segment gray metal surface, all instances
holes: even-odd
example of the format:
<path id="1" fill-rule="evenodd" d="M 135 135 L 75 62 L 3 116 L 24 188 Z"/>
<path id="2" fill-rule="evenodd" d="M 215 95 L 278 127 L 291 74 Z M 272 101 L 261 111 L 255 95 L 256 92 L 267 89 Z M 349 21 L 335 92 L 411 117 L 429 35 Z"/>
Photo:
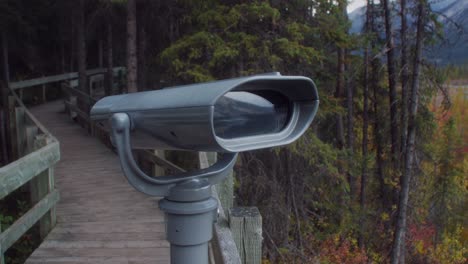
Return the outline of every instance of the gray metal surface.
<path id="1" fill-rule="evenodd" d="M 211 197 L 211 185 L 218 183 L 229 174 L 235 164 L 237 152 L 289 144 L 303 134 L 313 120 L 319 105 L 317 90 L 311 79 L 300 76 L 284 76 L 275 73 L 183 86 L 161 90 L 106 97 L 97 102 L 91 111 L 91 118 L 95 120 L 110 119 L 112 130 L 112 142 L 116 146 L 122 168 L 130 184 L 143 193 L 153 196 L 164 196 L 159 205 L 160 209 L 166 213 L 166 229 L 167 239 L 171 244 L 171 263 L 191 263 L 208 264 L 208 243 L 212 237 L 213 224 L 217 216 L 217 200 Z M 153 178 L 141 171 L 134 159 L 132 152 L 134 147 L 152 149 L 171 149 L 224 152 L 222 158 L 211 167 L 197 171 Z"/>
<path id="2" fill-rule="evenodd" d="M 91 110 L 91 118 L 95 120 L 106 120 L 116 113 L 127 113 L 130 117 L 132 128 L 130 135 L 132 148 L 161 149 L 172 149 L 202 151 L 237 152 L 288 144 L 295 140 L 308 128 L 314 117 L 319 105 L 317 90 L 313 82 L 309 78 L 298 76 L 259 75 L 255 76 L 169 88 L 161 90 L 105 97 L 97 102 Z M 269 91 L 278 93 L 285 97 L 291 109 L 286 126 L 280 131 L 273 130 L 262 134 L 236 137 L 231 135 L 228 139 L 216 134 L 215 127 L 215 120 L 216 104 L 223 96 L 232 91 L 242 91 L 259 94 Z"/>

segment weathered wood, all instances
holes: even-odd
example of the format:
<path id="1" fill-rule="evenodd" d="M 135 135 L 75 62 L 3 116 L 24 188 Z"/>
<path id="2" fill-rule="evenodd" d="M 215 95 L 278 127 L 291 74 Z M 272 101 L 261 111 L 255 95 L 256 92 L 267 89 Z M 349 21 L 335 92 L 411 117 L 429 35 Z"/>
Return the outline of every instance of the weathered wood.
<path id="1" fill-rule="evenodd" d="M 223 208 L 226 215 L 228 215 L 229 209 L 233 207 L 234 201 L 234 180 L 233 171 L 231 171 L 229 175 L 221 182 L 215 186 L 218 193 L 220 202 Z"/>
<path id="2" fill-rule="evenodd" d="M 70 80 L 69 83 L 69 87 L 74 88 L 78 87 L 78 80 Z"/>
<path id="3" fill-rule="evenodd" d="M 213 250 L 213 254 L 216 261 L 215 263 L 232 264 L 240 264 L 241 260 L 240 255 L 233 238 L 233 235 L 230 229 L 228 220 L 221 205 L 220 204 L 219 209 L 218 219 L 213 228 L 213 238 L 211 242 Z M 215 188 L 213 188 L 212 191 L 215 198 L 219 200 L 218 195 Z"/>
<path id="4" fill-rule="evenodd" d="M 76 106 L 77 105 L 71 102 L 65 101 L 64 104 L 65 104 L 67 109 L 69 109 L 70 113 L 70 116 L 73 118 L 77 116 L 81 117 L 82 118 L 88 123 L 90 122 L 90 118 L 88 114 L 84 112 Z"/>
<path id="5" fill-rule="evenodd" d="M 69 96 L 68 100 L 65 100 L 64 102 L 65 110 L 69 115 L 71 119 L 75 119 L 78 115 L 78 113 L 73 108 L 76 107 L 77 103 L 77 97 L 75 96 Z M 69 105 L 74 106 L 75 107 L 69 107 L 71 106 Z"/>
<path id="6" fill-rule="evenodd" d="M 163 158 L 158 155 L 156 155 L 151 151 L 147 150 L 144 150 L 140 151 L 141 155 L 140 156 L 145 159 L 155 164 L 165 168 L 175 173 L 179 173 L 187 171 L 186 170 Z"/>
<path id="7" fill-rule="evenodd" d="M 232 170 L 231 173 L 221 182 L 215 185 L 219 198 L 221 204 L 224 211 L 225 215 L 228 215 L 229 211 L 229 209 L 233 207 L 234 201 L 234 176 Z M 215 152 L 206 152 L 206 156 L 207 158 L 208 164 L 214 164 L 217 160 L 217 153 Z"/>
<path id="8" fill-rule="evenodd" d="M 42 172 L 33 179 L 31 180 L 30 185 L 31 201 L 33 205 L 39 201 L 49 193 L 54 190 L 54 185 L 53 166 L 52 166 Z M 40 236 L 42 240 L 48 234 L 55 224 L 55 209 L 53 206 L 50 211 L 49 211 L 40 219 L 39 223 L 40 231 Z M 38 150 L 47 145 L 52 143 L 52 139 L 46 135 L 42 134 L 35 137 L 33 149 Z"/>
<path id="9" fill-rule="evenodd" d="M 7 146 L 8 144 L 6 128 L 5 126 L 7 122 L 6 119 L 4 109 L 0 108 L 0 158 L 0 164 L 7 164 L 9 161 L 8 148 Z"/>
<path id="10" fill-rule="evenodd" d="M 20 187 L 29 181 L 34 177 L 57 162 L 60 158 L 59 143 L 55 141 L 50 144 L 11 163 L 5 166 L 0 168 L 0 199 L 4 198 L 8 194 Z"/>
<path id="11" fill-rule="evenodd" d="M 17 159 L 19 155 L 18 154 L 17 142 L 16 123 L 16 110 L 15 112 L 16 105 L 16 101 L 14 96 L 9 96 L 8 99 L 8 105 L 9 113 L 8 111 L 9 121 L 9 126 L 8 124 L 10 138 L 11 146 L 10 144 L 11 150 L 10 148 L 11 156 L 11 160 Z"/>
<path id="12" fill-rule="evenodd" d="M 84 92 L 72 87 L 66 87 L 67 92 L 71 95 L 72 95 L 76 96 L 79 100 L 87 104 L 92 105 L 96 102 L 98 101 Z"/>
<path id="13" fill-rule="evenodd" d="M 45 197 L 38 203 L 29 210 L 26 214 L 21 217 L 12 225 L 2 233 L 0 235 L 0 243 L 2 246 L 0 253 L 3 253 L 15 242 L 30 228 L 48 211 L 56 204 L 59 199 L 59 192 L 55 190 Z"/>
<path id="14" fill-rule="evenodd" d="M 16 107 L 15 110 L 15 119 L 16 125 L 15 123 L 16 129 L 16 140 L 17 140 L 16 144 L 18 156 L 18 158 L 23 156 L 25 154 L 26 146 L 25 122 L 25 112 L 24 108 L 20 107 Z"/>
<path id="15" fill-rule="evenodd" d="M 213 228 L 213 238 L 211 242 L 211 247 L 215 263 L 236 264 L 240 264 L 241 262 L 240 256 L 232 235 L 229 225 L 228 219 L 225 213 L 221 203 L 219 202 L 218 213 L 218 219 Z M 211 162 L 206 152 L 199 152 L 199 165 L 201 169 L 209 167 L 212 163 L 217 160 L 211 157 Z M 218 193 L 216 188 L 212 188 L 212 193 L 213 197 L 219 201 Z"/>
<path id="16" fill-rule="evenodd" d="M 12 101 L 17 103 L 19 107 L 20 107 L 24 109 L 25 115 L 25 119 L 31 124 L 33 124 L 38 127 L 41 132 L 45 134 L 50 134 L 48 130 L 29 112 L 23 103 L 19 98 L 14 91 L 11 91 L 12 95 Z"/>
<path id="17" fill-rule="evenodd" d="M 160 176 L 165 175 L 165 167 L 158 164 L 155 162 L 152 167 L 152 170 L 153 176 Z M 153 152 L 154 156 L 159 158 L 163 160 L 165 160 L 165 154 L 164 150 L 154 150 Z"/>
<path id="18" fill-rule="evenodd" d="M 236 208 L 231 208 L 229 214 L 229 225 L 232 232 L 233 238 L 236 243 L 243 264 L 257 264 L 261 263 L 262 251 L 262 218 L 257 207 L 238 207 Z"/>
<path id="19" fill-rule="evenodd" d="M 158 208 L 156 199 L 140 193 L 129 185 L 121 170 L 119 160 L 113 151 L 100 143 L 98 139 L 89 136 L 84 129 L 70 121 L 66 114 L 61 114 L 63 105 L 61 101 L 56 101 L 34 107 L 31 111 L 57 138 L 60 142 L 62 160 L 54 167 L 54 174 L 56 181 L 56 185 L 61 194 L 60 200 L 56 206 L 57 224 L 42 243 L 27 260 L 27 264 L 41 263 L 169 263 L 169 245 L 165 240 L 165 232 L 164 215 Z"/>
<path id="20" fill-rule="evenodd" d="M 89 79 L 89 82 L 90 90 L 99 90 L 103 88 L 104 80 L 104 74 L 97 74 L 93 76 L 92 75 Z"/>
<path id="21" fill-rule="evenodd" d="M 14 90 L 24 88 L 45 84 L 49 83 L 56 82 L 78 78 L 78 72 L 71 72 L 73 73 L 68 73 L 57 75 L 38 78 L 21 81 L 15 82 L 9 82 L 10 89 Z M 86 71 L 86 75 L 104 74 L 107 70 L 106 68 L 99 68 L 97 69 L 93 69 Z M 124 67 L 116 67 L 112 70 L 114 70 L 114 74 L 118 74 L 119 72 L 124 70 Z"/>
<path id="22" fill-rule="evenodd" d="M 39 130 L 37 126 L 31 125 L 27 125 L 25 131 L 26 140 L 26 144 L 25 155 L 26 153 L 28 154 L 34 151 L 34 144 L 35 138 L 38 133 Z"/>

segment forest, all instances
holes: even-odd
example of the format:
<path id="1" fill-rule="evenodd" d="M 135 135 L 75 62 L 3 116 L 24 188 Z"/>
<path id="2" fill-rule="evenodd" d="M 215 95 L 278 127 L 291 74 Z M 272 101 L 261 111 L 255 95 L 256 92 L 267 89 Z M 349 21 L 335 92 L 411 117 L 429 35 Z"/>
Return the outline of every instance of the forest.
<path id="1" fill-rule="evenodd" d="M 79 89 L 86 90 L 86 69 L 125 66 L 127 71 L 123 93 L 160 89 L 164 87 L 279 71 L 282 75 L 302 75 L 313 79 L 319 90 L 320 106 L 316 119 L 303 137 L 291 146 L 242 153 L 235 167 L 235 204 L 259 207 L 263 220 L 263 263 L 468 263 L 468 62 L 441 64 L 431 58 L 429 50 L 446 41 L 445 24 L 449 23 L 466 35 L 460 20 L 443 20 L 443 14 L 432 9 L 433 0 L 364 0 L 363 26 L 355 33 L 349 32 L 353 21 L 349 20 L 347 0 L 206 0 L 202 1 L 180 0 L 78 0 L 0 0 L 1 82 L 4 88 L 9 82 L 69 72 L 79 72 Z M 21 263 L 21 255 L 30 254 L 33 242 L 24 241 L 5 263 Z M 0 208 L 1 227 L 8 226 L 12 219 L 11 210 Z M 106 95 L 111 94 L 112 74 L 106 76 Z"/>

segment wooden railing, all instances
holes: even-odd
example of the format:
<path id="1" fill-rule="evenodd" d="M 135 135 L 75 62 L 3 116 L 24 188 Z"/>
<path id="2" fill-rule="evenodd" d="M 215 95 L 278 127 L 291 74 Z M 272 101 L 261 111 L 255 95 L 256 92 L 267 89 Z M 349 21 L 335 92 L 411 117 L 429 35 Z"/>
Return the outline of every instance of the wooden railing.
<path id="1" fill-rule="evenodd" d="M 31 202 L 34 206 L 5 230 L 0 230 L 0 258 L 2 258 L 5 251 L 10 247 L 30 228 L 39 221 L 40 234 L 43 239 L 54 226 L 56 221 L 55 210 L 55 206 L 59 199 L 59 194 L 54 185 L 54 166 L 60 159 L 59 143 L 47 130 L 26 108 L 16 94 L 12 90 L 12 96 L 9 97 L 10 111 L 9 113 L 10 131 L 14 153 L 16 160 L 5 166 L 0 168 L 0 200 L 19 188 L 29 184 L 29 188 L 31 195 Z"/>
<path id="2" fill-rule="evenodd" d="M 214 227 L 214 236 L 211 243 L 210 250 L 212 253 L 210 257 L 211 263 L 237 263 L 260 264 L 262 257 L 262 219 L 258 208 L 254 207 L 234 207 L 234 177 L 232 172 L 226 179 L 212 188 L 213 196 L 219 201 L 218 220 Z M 215 163 L 217 154 L 213 153 L 199 152 L 199 158 L 200 168 L 206 168 Z"/>
<path id="3" fill-rule="evenodd" d="M 261 264 L 262 248 L 262 219 L 257 207 L 233 207 L 234 201 L 234 182 L 232 173 L 227 179 L 213 188 L 213 195 L 220 201 L 218 222 L 214 226 L 214 236 L 210 246 L 210 263 L 238 264 L 243 263 Z M 90 119 L 89 111 L 101 95 L 98 86 L 94 95 L 91 82 L 89 92 L 84 92 L 76 88 L 77 84 L 76 80 L 71 80 L 62 84 L 62 90 L 65 94 L 64 99 L 64 104 L 66 112 L 92 135 L 98 137 L 107 145 L 112 148 L 109 138 L 109 128 L 105 122 L 97 122 Z M 135 152 L 141 165 L 150 164 L 145 168 L 155 177 L 165 174 L 178 173 L 186 171 L 181 167 L 187 167 L 177 165 L 166 158 L 171 153 L 158 150 L 139 150 Z M 216 161 L 216 153 L 199 152 L 198 155 L 187 155 L 185 162 L 189 167 L 194 165 L 199 168 L 206 168 Z M 54 79 L 63 80 L 61 76 Z M 40 83 L 36 81 L 31 83 Z M 100 73 L 93 71 L 92 73 Z"/>
<path id="4" fill-rule="evenodd" d="M 262 253 L 262 219 L 257 207 L 233 207 L 234 201 L 234 182 L 232 173 L 228 178 L 213 188 L 213 194 L 220 202 L 218 222 L 214 226 L 214 236 L 210 248 L 210 257 L 211 263 L 243 263 L 260 264 Z M 72 83 L 63 89 L 69 94 L 64 103 L 70 116 L 76 120 L 92 134 L 96 136 L 109 146 L 112 147 L 109 140 L 109 129 L 106 123 L 92 121 L 89 117 L 89 110 L 97 100 L 91 96 L 74 88 Z M 146 165 L 143 163 L 149 163 L 145 170 L 150 173 L 155 177 L 168 173 L 178 173 L 186 171 L 180 167 L 193 166 L 191 159 L 196 158 L 195 165 L 199 168 L 206 168 L 216 161 L 216 153 L 211 153 L 201 152 L 194 156 L 187 155 L 184 166 L 179 166 L 168 160 L 165 156 L 170 156 L 168 151 L 165 152 L 160 150 L 139 150 L 135 152 L 141 165 Z"/>
<path id="5" fill-rule="evenodd" d="M 0 168 L 0 200 L 19 188 L 29 188 L 32 207 L 9 227 L 3 230 L 0 222 L 0 263 L 4 264 L 3 255 L 11 246 L 35 224 L 39 221 L 39 231 L 41 239 L 45 237 L 56 224 L 55 206 L 59 199 L 59 192 L 55 189 L 54 172 L 54 165 L 60 160 L 60 150 L 58 141 L 28 110 L 22 102 L 24 90 L 30 91 L 36 87 L 42 88 L 41 98 L 43 103 L 47 101 L 47 84 L 58 82 L 71 81 L 78 78 L 78 72 L 69 73 L 8 83 L 11 96 L 8 97 L 8 122 L 7 126 L 10 137 L 10 155 L 14 161 Z M 89 79 L 89 91 L 93 91 L 94 82 L 103 83 L 103 78 L 95 77 L 105 73 L 107 69 L 93 69 L 86 72 Z M 122 74 L 126 68 L 120 67 L 114 69 L 114 75 Z"/>

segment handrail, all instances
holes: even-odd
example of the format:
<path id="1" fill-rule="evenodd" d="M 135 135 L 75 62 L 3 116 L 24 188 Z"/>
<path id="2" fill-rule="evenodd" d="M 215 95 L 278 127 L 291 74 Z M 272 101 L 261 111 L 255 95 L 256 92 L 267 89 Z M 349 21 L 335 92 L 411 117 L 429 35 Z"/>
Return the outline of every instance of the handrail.
<path id="1" fill-rule="evenodd" d="M 39 222 L 40 237 L 44 238 L 54 226 L 56 221 L 55 206 L 59 199 L 59 194 L 55 187 L 53 168 L 60 158 L 60 149 L 58 141 L 49 131 L 26 107 L 22 101 L 22 89 L 41 85 L 43 90 L 43 103 L 46 98 L 46 84 L 50 83 L 70 80 L 78 78 L 78 72 L 62 74 L 8 83 L 10 94 L 8 100 L 9 126 L 12 144 L 12 155 L 16 160 L 0 168 L 0 200 L 24 185 L 29 184 L 33 207 L 4 231 L 0 229 L 0 262 L 2 263 L 4 253 L 10 247 L 37 222 Z M 81 91 L 71 88 L 74 94 L 86 98 L 86 104 L 95 102 L 94 98 Z M 107 69 L 99 68 L 86 71 L 87 76 L 106 73 Z M 124 71 L 125 67 L 117 67 L 112 69 L 114 74 Z M 15 93 L 20 90 L 20 97 Z"/>
<path id="2" fill-rule="evenodd" d="M 9 83 L 9 89 L 13 90 L 30 87 L 49 83 L 56 82 L 78 78 L 78 72 L 71 72 L 73 73 L 68 73 L 57 75 L 50 76 L 31 79 L 22 81 L 12 82 Z M 106 68 L 96 68 L 98 69 L 93 69 L 86 71 L 86 75 L 94 75 L 108 72 Z M 114 74 L 125 70 L 125 67 L 114 67 L 113 70 Z"/>
<path id="3" fill-rule="evenodd" d="M 39 121 L 27 108 L 22 101 L 14 91 L 11 91 L 11 95 L 15 100 L 18 105 L 22 108 L 27 116 L 39 129 L 43 134 L 46 134 L 50 136 L 56 140 L 53 136 L 44 125 L 42 125 Z"/>
<path id="4" fill-rule="evenodd" d="M 12 142 L 16 160 L 0 168 L 0 200 L 24 185 L 29 184 L 29 188 L 31 193 L 31 202 L 35 205 L 5 230 L 0 230 L 0 262 L 3 258 L 3 254 L 12 245 L 36 223 L 39 222 L 39 230 L 42 238 L 46 236 L 56 223 L 55 206 L 59 199 L 59 194 L 55 187 L 53 171 L 53 167 L 60 160 L 60 150 L 58 141 L 32 113 L 27 109 L 14 90 L 10 90 L 9 103 L 10 124 L 9 125 Z"/>
<path id="5" fill-rule="evenodd" d="M 29 181 L 33 200 L 38 203 L 6 230 L 0 230 L 0 261 L 4 252 L 35 223 L 39 221 L 40 225 L 41 236 L 45 237 L 55 224 L 56 219 L 54 207 L 59 199 L 58 191 L 54 188 L 53 167 L 60 158 L 59 142 L 50 133 L 27 109 L 18 95 L 16 95 L 15 90 L 60 81 L 64 81 L 78 78 L 77 73 L 63 74 L 10 83 L 12 108 L 13 118 L 16 122 L 13 140 L 27 144 L 17 144 L 19 159 L 0 169 L 0 200 Z M 242 216 L 231 215 L 233 194 L 232 189 L 232 175 L 227 188 L 221 184 L 213 188 L 213 194 L 220 202 L 218 222 L 214 226 L 214 235 L 210 248 L 210 254 L 211 263 L 241 263 L 246 259 L 245 254 L 254 255 L 250 263 L 260 263 L 261 251 L 261 217 L 256 217 L 254 227 L 260 231 L 255 231 L 255 236 L 247 238 L 255 243 L 255 253 L 251 254 L 242 241 L 242 233 L 247 230 L 239 223 L 250 220 Z M 88 108 L 97 100 L 85 92 L 66 85 L 69 95 L 64 102 L 66 108 L 80 122 L 84 121 L 93 135 L 109 140 L 109 131 L 103 124 L 90 120 Z M 157 177 L 156 171 L 167 170 L 174 172 L 184 171 L 180 167 L 165 159 L 152 151 L 148 150 L 138 151 L 139 156 L 153 165 Z M 198 156 L 199 168 L 207 168 L 213 162 L 208 160 L 207 153 L 200 152 Z M 106 69 L 96 69 L 87 71 L 88 75 L 104 73 Z M 114 73 L 124 69 L 123 67 L 114 68 Z"/>

